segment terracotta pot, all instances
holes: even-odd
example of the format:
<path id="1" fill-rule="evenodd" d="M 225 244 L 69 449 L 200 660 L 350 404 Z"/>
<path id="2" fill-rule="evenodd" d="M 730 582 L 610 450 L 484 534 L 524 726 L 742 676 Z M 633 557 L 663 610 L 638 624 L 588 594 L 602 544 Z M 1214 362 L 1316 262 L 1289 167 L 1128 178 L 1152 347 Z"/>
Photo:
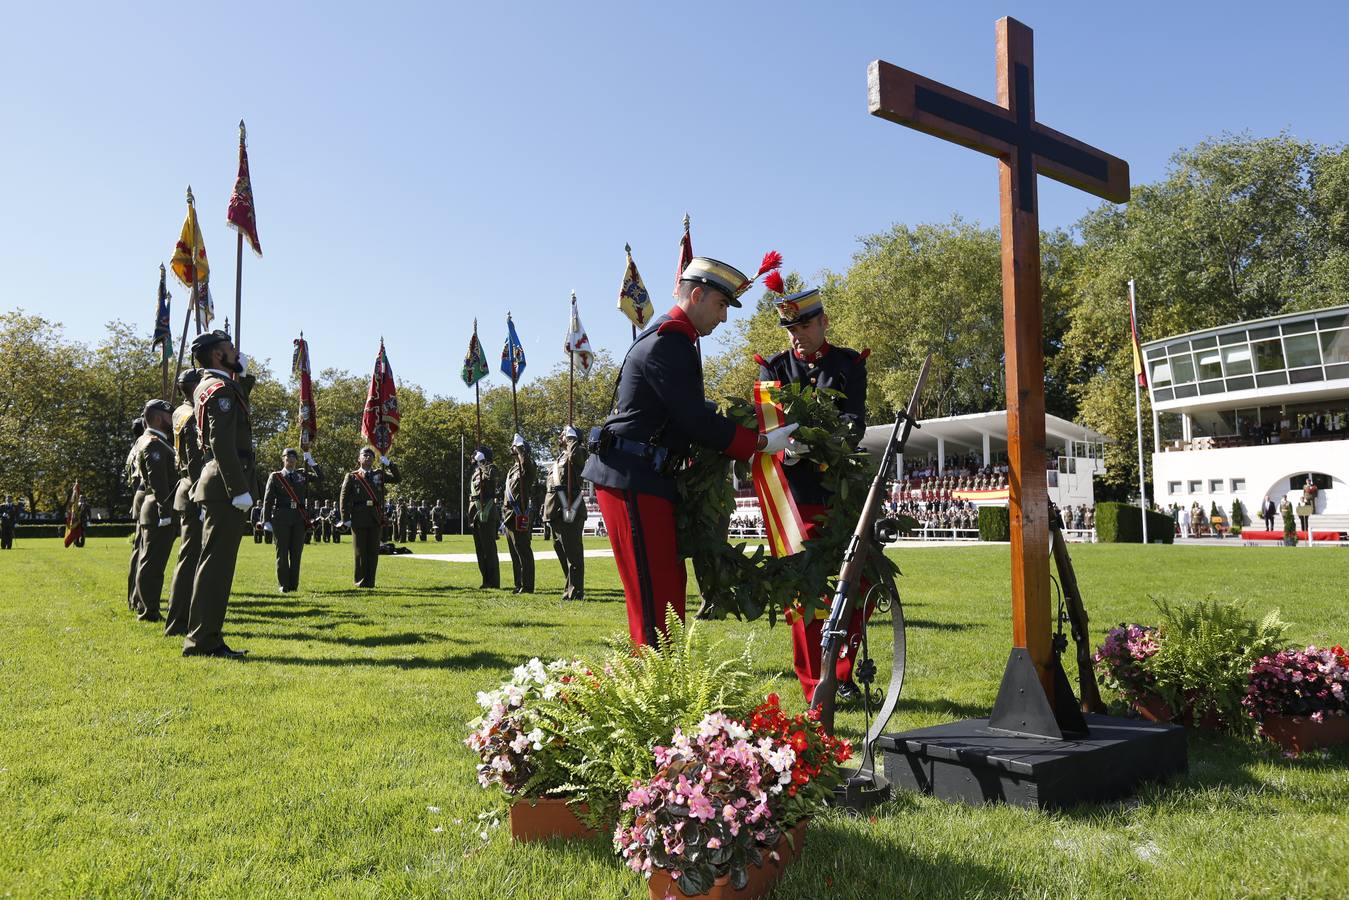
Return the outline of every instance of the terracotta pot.
<path id="1" fill-rule="evenodd" d="M 719 876 L 708 893 L 694 896 L 710 898 L 714 900 L 749 900 L 765 896 L 772 891 L 788 865 L 801 853 L 808 820 L 803 820 L 789 830 L 793 840 L 789 842 L 784 834 L 773 849 L 779 853 L 779 859 L 773 861 L 765 851 L 762 866 L 749 866 L 748 871 L 748 883 L 739 890 L 732 888 L 729 875 Z M 648 883 L 649 897 L 653 900 L 681 900 L 690 896 L 683 893 L 666 870 L 657 868 L 653 871 Z"/>
<path id="2" fill-rule="evenodd" d="M 1197 727 L 1204 730 L 1218 730 L 1223 726 L 1219 716 L 1212 710 L 1207 711 L 1196 724 L 1192 708 L 1187 704 L 1178 714 L 1174 712 L 1166 701 L 1153 693 L 1132 701 L 1132 706 L 1144 720 L 1163 723 L 1175 723 L 1187 727 Z"/>
<path id="3" fill-rule="evenodd" d="M 599 832 L 585 825 L 565 800 L 550 798 L 516 800 L 510 807 L 509 814 L 512 838 L 517 841 L 534 841 L 557 837 L 564 838 L 590 838 L 598 836 Z"/>
<path id="4" fill-rule="evenodd" d="M 1349 716 L 1339 716 L 1327 715 L 1321 723 L 1317 723 L 1308 718 L 1299 716 L 1271 715 L 1263 718 L 1262 725 L 1264 735 L 1290 752 L 1296 754 L 1313 749 L 1349 743 Z"/>

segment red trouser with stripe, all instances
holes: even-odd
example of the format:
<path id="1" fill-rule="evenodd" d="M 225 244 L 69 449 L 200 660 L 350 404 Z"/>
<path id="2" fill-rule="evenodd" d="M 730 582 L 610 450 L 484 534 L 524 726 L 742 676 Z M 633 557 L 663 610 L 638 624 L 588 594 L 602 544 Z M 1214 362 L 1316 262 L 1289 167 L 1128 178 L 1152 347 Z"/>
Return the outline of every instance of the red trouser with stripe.
<path id="1" fill-rule="evenodd" d="M 801 614 L 794 612 L 790 615 L 793 647 L 794 668 L 807 702 L 811 701 L 816 685 L 820 682 L 822 657 L 821 640 L 825 618 L 813 618 L 807 623 Z M 872 584 L 863 576 L 854 589 L 854 608 L 848 625 L 845 645 L 841 648 L 835 671 L 839 683 L 851 680 L 853 660 L 858 650 L 864 621 L 869 621 L 875 605 L 868 605 L 864 613 L 862 605 Z M 815 517 L 827 514 L 827 508 L 821 505 L 799 504 L 798 508 L 806 526 L 805 537 L 811 539 L 815 538 L 821 526 Z M 825 594 L 826 611 L 834 598 Z"/>
<path id="2" fill-rule="evenodd" d="M 680 621 L 684 621 L 687 575 L 685 565 L 677 550 L 673 501 L 658 496 L 596 485 L 596 494 L 624 590 L 631 639 L 636 644 L 656 645 L 658 632 L 663 633 L 667 605 L 673 608 Z"/>

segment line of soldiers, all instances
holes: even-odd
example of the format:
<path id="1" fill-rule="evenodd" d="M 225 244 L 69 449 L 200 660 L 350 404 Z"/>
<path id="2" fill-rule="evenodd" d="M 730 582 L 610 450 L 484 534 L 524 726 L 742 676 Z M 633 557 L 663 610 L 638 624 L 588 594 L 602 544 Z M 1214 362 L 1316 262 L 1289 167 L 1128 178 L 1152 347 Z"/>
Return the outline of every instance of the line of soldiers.
<path id="1" fill-rule="evenodd" d="M 437 542 L 442 541 L 447 529 L 449 515 L 441 500 L 437 500 L 433 507 L 428 507 L 425 500 L 417 502 L 400 500 L 393 503 L 386 503 L 386 528 L 385 539 L 394 542 L 411 542 L 419 539 L 424 542 L 432 535 Z"/>
<path id="2" fill-rule="evenodd" d="M 475 466 L 470 483 L 468 515 L 482 581 L 480 589 L 501 588 L 500 564 L 496 548 L 497 535 L 504 529 L 512 566 L 513 594 L 533 594 L 535 589 L 535 563 L 532 546 L 533 529 L 540 515 L 545 523 L 545 537 L 551 539 L 565 579 L 563 600 L 584 600 L 584 554 L 582 539 L 587 513 L 581 470 L 589 457 L 576 429 L 569 425 L 560 434 L 558 455 L 548 475 L 540 498 L 536 464 L 531 447 L 520 433 L 512 440 L 512 464 L 503 484 L 498 476 L 490 447 L 480 446 L 474 454 Z"/>
<path id="3" fill-rule="evenodd" d="M 333 501 L 315 501 L 311 498 L 306 498 L 305 504 L 311 526 L 305 531 L 304 540 L 305 545 L 313 543 L 341 543 L 341 534 L 346 533 L 340 520 L 337 503 Z M 265 543 L 269 545 L 273 544 L 273 536 L 271 531 L 265 527 L 263 504 L 259 501 L 250 512 L 254 543 Z"/>
<path id="4" fill-rule="evenodd" d="M 11 496 L 6 496 L 0 506 L 0 549 L 12 549 L 16 526 L 23 509 L 22 501 L 15 503 Z"/>

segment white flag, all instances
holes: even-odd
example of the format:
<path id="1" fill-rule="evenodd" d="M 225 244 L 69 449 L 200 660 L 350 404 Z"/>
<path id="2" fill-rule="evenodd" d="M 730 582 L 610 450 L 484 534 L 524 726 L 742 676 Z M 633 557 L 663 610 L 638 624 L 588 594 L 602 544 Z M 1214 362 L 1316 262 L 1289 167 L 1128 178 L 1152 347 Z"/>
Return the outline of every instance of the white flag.
<path id="1" fill-rule="evenodd" d="M 584 375 L 588 375 L 593 363 L 594 358 L 589 340 L 580 322 L 575 292 L 571 294 L 571 310 L 569 332 L 566 337 L 564 348 L 564 352 L 569 354 L 576 367 Z"/>

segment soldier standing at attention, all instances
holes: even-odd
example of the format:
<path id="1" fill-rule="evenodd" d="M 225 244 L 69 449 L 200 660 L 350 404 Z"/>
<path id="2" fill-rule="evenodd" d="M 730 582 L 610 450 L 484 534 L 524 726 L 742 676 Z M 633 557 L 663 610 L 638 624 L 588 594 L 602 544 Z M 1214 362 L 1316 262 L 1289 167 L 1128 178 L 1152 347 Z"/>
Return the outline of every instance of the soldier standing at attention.
<path id="1" fill-rule="evenodd" d="M 380 549 L 380 541 L 384 518 L 386 484 L 397 484 L 401 480 L 398 468 L 386 457 L 380 456 L 381 468 L 374 469 L 375 450 L 367 446 L 358 453 L 358 468 L 345 476 L 340 493 L 340 518 L 351 530 L 354 548 L 355 568 L 355 586 L 374 589 Z"/>
<path id="2" fill-rule="evenodd" d="M 430 513 L 436 543 L 442 541 L 446 523 L 446 514 L 441 500 L 437 499 Z"/>
<path id="3" fill-rule="evenodd" d="M 553 545 L 564 575 L 565 587 L 562 596 L 563 600 L 582 600 L 584 596 L 584 564 L 583 535 L 587 512 L 581 474 L 588 456 L 575 428 L 569 424 L 562 432 L 560 453 L 549 474 L 544 505 L 544 513 L 553 537 Z"/>
<path id="4" fill-rule="evenodd" d="M 532 499 L 537 478 L 537 468 L 528 444 L 518 432 L 512 442 L 514 461 L 505 481 L 504 510 L 509 516 L 506 533 L 507 543 L 511 558 L 515 594 L 532 594 L 534 590 L 535 563 L 532 547 L 532 524 L 534 511 Z"/>
<path id="5" fill-rule="evenodd" d="M 174 495 L 173 507 L 179 522 L 179 550 L 170 588 L 168 609 L 165 622 L 165 635 L 186 636 L 194 577 L 199 560 L 202 530 L 201 510 L 190 496 L 204 464 L 204 454 L 199 443 L 193 404 L 195 391 L 201 379 L 201 371 L 194 367 L 181 371 L 176 385 L 184 401 L 174 411 L 172 424 L 179 478 Z"/>
<path id="6" fill-rule="evenodd" d="M 420 501 L 418 509 L 419 532 L 418 539 L 424 543 L 427 539 L 431 529 L 431 515 L 424 499 Z"/>
<path id="7" fill-rule="evenodd" d="M 174 542 L 173 503 L 176 485 L 176 456 L 170 441 L 172 407 L 164 400 L 151 400 L 144 407 L 142 415 L 147 427 L 137 446 L 135 465 L 144 490 L 138 521 L 141 534 L 141 550 L 138 561 L 133 606 L 140 621 L 161 622 L 160 605 L 166 564 Z"/>
<path id="8" fill-rule="evenodd" d="M 496 547 L 496 539 L 500 524 L 501 512 L 497 502 L 498 482 L 490 448 L 482 446 L 473 454 L 476 465 L 470 484 L 468 513 L 473 533 L 476 556 L 482 580 L 480 588 L 500 589 L 500 570 Z"/>
<path id="9" fill-rule="evenodd" d="M 134 599 L 135 581 L 138 568 L 141 545 L 141 530 L 139 526 L 139 511 L 145 493 L 135 465 L 135 455 L 145 430 L 145 423 L 143 418 L 139 416 L 132 421 L 133 441 L 124 465 L 124 480 L 133 492 L 133 496 L 130 515 L 133 526 L 133 540 L 128 572 L 127 589 L 127 603 L 130 610 L 134 611 Z"/>
<path id="10" fill-rule="evenodd" d="M 835 390 L 844 395 L 835 401 L 844 421 L 848 423 L 854 448 L 865 433 L 865 406 L 867 386 L 866 359 L 870 350 L 858 351 L 831 345 L 826 336 L 829 321 L 818 288 L 786 296 L 777 302 L 779 324 L 787 330 L 790 348 L 767 359 L 755 356 L 760 365 L 759 380 Z M 805 525 L 805 539 L 814 538 L 822 528 L 833 497 L 823 490 L 820 470 L 808 462 L 803 464 L 794 440 L 784 456 L 784 473 Z M 790 612 L 795 672 L 809 702 L 821 677 L 821 633 L 828 605 L 808 624 L 797 611 Z M 843 700 L 856 700 L 861 693 L 851 679 L 853 660 L 858 648 L 864 620 L 872 612 L 857 606 L 847 627 L 847 638 L 836 667 L 838 683 L 837 696 Z M 865 598 L 869 584 L 864 578 L 856 595 Z"/>
<path id="11" fill-rule="evenodd" d="M 785 448 L 795 423 L 762 434 L 740 426 L 705 404 L 700 360 L 694 345 L 699 336 L 708 336 L 726 318 L 728 307 L 741 307 L 739 297 L 752 282 L 737 269 L 714 259 L 695 257 L 681 274 L 677 303 L 638 337 L 626 355 L 614 390 L 613 411 L 603 426 L 592 431 L 590 456 L 582 475 L 594 483 L 625 595 L 632 643 L 655 645 L 669 607 L 683 621 L 685 609 L 687 572 L 676 545 L 674 467 L 694 440 L 738 460 L 747 460 L 757 451 L 775 453 Z M 767 257 L 759 274 L 772 268 Z"/>
<path id="12" fill-rule="evenodd" d="M 0 506 L 0 549 L 12 549 L 18 510 L 14 504 L 11 496 L 6 496 Z"/>
<path id="13" fill-rule="evenodd" d="M 246 373 L 246 363 L 226 332 L 219 330 L 198 335 L 192 342 L 192 355 L 203 371 L 194 402 L 199 439 L 205 461 L 191 498 L 203 508 L 202 544 L 195 576 L 183 656 L 211 656 L 240 659 L 245 655 L 226 646 L 222 633 L 247 511 L 254 505 L 252 491 L 256 485 L 250 411 L 247 403 L 256 378 Z"/>
<path id="14" fill-rule="evenodd" d="M 298 467 L 299 456 L 295 448 L 286 448 L 282 455 L 282 468 L 270 474 L 264 494 L 263 509 L 264 527 L 271 532 L 276 552 L 276 571 L 280 593 L 295 592 L 298 588 L 302 553 L 309 524 L 308 503 L 308 483 L 322 481 L 322 473 L 310 452 L 306 451 L 304 455 L 306 466 L 303 470 Z"/>

